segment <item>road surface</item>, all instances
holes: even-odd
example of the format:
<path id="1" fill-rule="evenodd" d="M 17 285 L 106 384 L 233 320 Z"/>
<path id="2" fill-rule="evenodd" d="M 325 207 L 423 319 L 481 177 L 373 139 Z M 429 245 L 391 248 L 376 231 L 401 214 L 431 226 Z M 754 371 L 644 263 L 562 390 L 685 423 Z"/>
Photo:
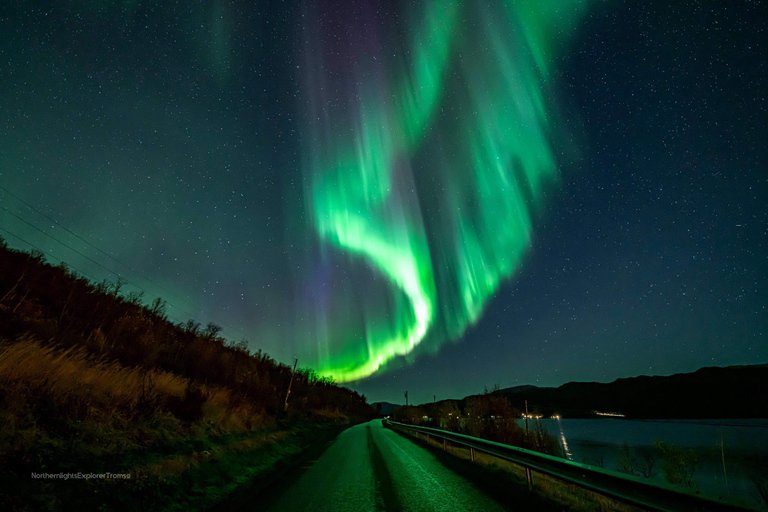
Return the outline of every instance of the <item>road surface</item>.
<path id="1" fill-rule="evenodd" d="M 346 429 L 325 452 L 305 473 L 269 506 L 269 511 L 376 511 L 380 510 L 435 511 L 495 511 L 506 510 L 501 504 L 484 494 L 475 485 L 443 466 L 430 452 L 383 426 L 380 419 Z"/>

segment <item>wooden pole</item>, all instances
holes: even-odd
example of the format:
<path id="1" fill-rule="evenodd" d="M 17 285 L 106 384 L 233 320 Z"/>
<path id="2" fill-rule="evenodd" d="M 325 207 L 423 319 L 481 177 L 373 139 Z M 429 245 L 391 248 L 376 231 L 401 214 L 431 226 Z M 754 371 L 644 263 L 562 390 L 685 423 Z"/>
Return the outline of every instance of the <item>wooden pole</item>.
<path id="1" fill-rule="evenodd" d="M 526 437 L 527 437 L 529 432 L 528 425 L 528 403 L 526 399 L 525 401 L 525 419 Z"/>
<path id="2" fill-rule="evenodd" d="M 295 357 L 295 360 L 292 372 L 291 377 L 285 399 L 284 407 L 284 411 L 287 411 L 288 405 L 288 399 L 291 392 L 292 383 L 294 378 L 298 360 Z"/>
<path id="3" fill-rule="evenodd" d="M 409 422 L 408 400 L 408 393 L 407 389 L 405 393 L 406 407 L 406 424 L 410 423 Z"/>
<path id="4" fill-rule="evenodd" d="M 24 276 L 26 271 L 24 271 L 19 278 L 12 288 L 0 299 L 0 303 L 1 303 L 13 293 L 19 285 Z"/>
<path id="5" fill-rule="evenodd" d="M 526 467 L 526 477 L 529 491 L 532 490 L 532 474 L 530 468 Z M 528 402 L 526 398 L 525 403 L 525 420 L 526 434 L 526 438 L 528 438 L 529 431 L 528 424 Z"/>

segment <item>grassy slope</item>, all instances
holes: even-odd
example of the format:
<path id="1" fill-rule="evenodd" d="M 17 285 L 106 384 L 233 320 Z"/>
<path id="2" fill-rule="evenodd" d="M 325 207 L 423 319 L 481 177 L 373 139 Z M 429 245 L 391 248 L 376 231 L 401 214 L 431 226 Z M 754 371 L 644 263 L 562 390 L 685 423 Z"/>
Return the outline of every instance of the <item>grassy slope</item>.
<path id="1" fill-rule="evenodd" d="M 298 372 L 294 378 L 289 411 L 284 413 L 282 400 L 291 376 L 290 369 L 260 353 L 249 354 L 245 348 L 226 344 L 213 325 L 203 330 L 193 322 L 176 325 L 167 320 L 159 303 L 144 307 L 136 297 L 124 297 L 104 283 L 94 286 L 63 268 L 46 265 L 41 257 L 9 250 L 0 246 L 0 510 L 102 509 L 107 510 L 202 510 L 228 497 L 241 485 L 263 479 L 317 441 L 371 415 L 364 397 L 316 377 L 309 371 Z M 128 473 L 131 479 L 32 479 L 31 473 Z"/>

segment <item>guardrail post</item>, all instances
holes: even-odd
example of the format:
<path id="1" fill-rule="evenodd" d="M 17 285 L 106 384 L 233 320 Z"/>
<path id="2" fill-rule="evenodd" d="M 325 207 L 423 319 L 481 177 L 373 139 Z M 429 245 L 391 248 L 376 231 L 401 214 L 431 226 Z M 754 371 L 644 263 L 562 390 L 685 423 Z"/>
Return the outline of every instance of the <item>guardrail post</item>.
<path id="1" fill-rule="evenodd" d="M 533 471 L 552 477 L 569 484 L 571 491 L 578 488 L 625 502 L 643 509 L 671 511 L 703 510 L 729 512 L 736 510 L 747 510 L 722 501 L 718 501 L 706 496 L 698 496 L 634 479 L 628 478 L 620 474 L 550 457 L 525 449 L 492 442 L 482 439 L 442 430 L 403 424 L 396 422 L 387 422 L 388 426 L 403 432 L 414 432 L 419 439 L 418 433 L 426 434 L 429 440 L 433 435 L 437 443 L 443 439 L 443 449 L 447 452 L 448 440 L 460 447 L 470 448 L 470 459 L 475 460 L 475 445 L 482 452 L 525 468 L 528 490 L 533 492 Z"/>
<path id="2" fill-rule="evenodd" d="M 470 454 L 472 463 L 473 462 L 475 461 L 475 452 L 474 448 L 470 448 Z"/>

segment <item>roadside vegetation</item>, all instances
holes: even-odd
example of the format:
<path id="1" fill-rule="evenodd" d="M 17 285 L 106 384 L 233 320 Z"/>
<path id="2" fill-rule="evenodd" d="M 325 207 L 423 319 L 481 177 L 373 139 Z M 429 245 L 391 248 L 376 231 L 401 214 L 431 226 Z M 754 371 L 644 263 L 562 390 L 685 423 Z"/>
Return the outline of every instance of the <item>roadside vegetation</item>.
<path id="1" fill-rule="evenodd" d="M 559 457 L 565 457 L 563 449 L 557 439 L 546 431 L 536 410 L 529 416 L 527 429 L 520 426 L 523 413 L 512 407 L 506 395 L 486 389 L 484 393 L 461 401 L 445 401 L 438 403 L 396 408 L 390 416 L 395 421 L 441 429 L 523 448 Z M 695 494 L 707 493 L 707 489 L 700 489 L 695 477 L 700 458 L 694 450 L 682 447 L 658 439 L 653 446 L 632 447 L 624 445 L 619 448 L 615 467 L 607 468 L 638 478 L 653 479 Z M 568 510 L 585 511 L 617 510 L 630 511 L 637 509 L 595 493 L 535 472 L 532 481 L 534 490 Z M 499 478 L 507 479 L 521 486 L 527 486 L 527 476 L 524 467 L 478 452 L 473 461 L 487 468 Z M 754 486 L 753 503 L 742 503 L 748 505 L 768 503 L 768 488 L 763 472 L 756 467 L 749 475 Z M 470 450 L 461 446 L 452 446 L 450 442 L 446 444 L 447 453 L 470 460 Z M 583 458 L 582 463 L 602 468 L 606 465 L 601 451 L 589 458 Z M 428 441 L 426 436 L 407 431 L 407 435 L 418 438 L 436 448 L 443 450 L 443 442 L 434 438 Z"/>
<path id="2" fill-rule="evenodd" d="M 509 507 L 522 510 L 565 510 L 581 512 L 641 512 L 639 509 L 540 473 L 532 473 L 531 494 L 528 489 L 526 470 L 521 466 L 485 453 L 475 452 L 473 463 L 469 448 L 448 443 L 444 447 L 439 439 L 408 431 L 396 429 L 398 433 L 417 439 L 421 443 L 429 446 L 435 455 L 443 464 L 473 480 L 497 498 L 501 503 L 507 503 Z M 450 463 L 452 457 L 465 460 L 460 464 Z M 511 495 L 515 497 L 513 503 L 509 503 Z"/>
<path id="3" fill-rule="evenodd" d="M 301 451 L 318 438 L 332 435 L 348 425 L 370 418 L 373 412 L 362 396 L 308 370 L 293 370 L 259 351 L 251 352 L 247 341 L 228 343 L 214 323 L 203 326 L 193 321 L 174 323 L 167 318 L 165 302 L 159 298 L 147 304 L 141 294 L 125 292 L 125 281 L 92 283 L 65 267 L 48 265 L 40 252 L 27 253 L 10 249 L 0 240 L 0 510 L 87 509 L 123 510 L 180 508 L 201 509 L 223 499 L 237 487 L 247 484 Z M 127 475 L 131 478 L 73 480 L 32 478 L 32 473 L 107 473 Z M 284 401 L 290 384 L 291 390 L 287 410 Z"/>
<path id="4" fill-rule="evenodd" d="M 555 456 L 563 457 L 562 449 L 556 438 L 549 434 L 540 422 L 535 419 L 528 420 L 530 424 L 527 430 L 518 425 L 518 420 L 523 417 L 521 412 L 511 407 L 509 400 L 503 395 L 495 392 L 498 388 L 491 390 L 486 389 L 483 394 L 474 396 L 467 400 L 463 411 L 455 401 L 446 401 L 439 404 L 430 404 L 396 408 L 392 414 L 392 420 L 441 429 L 528 449 Z"/>

